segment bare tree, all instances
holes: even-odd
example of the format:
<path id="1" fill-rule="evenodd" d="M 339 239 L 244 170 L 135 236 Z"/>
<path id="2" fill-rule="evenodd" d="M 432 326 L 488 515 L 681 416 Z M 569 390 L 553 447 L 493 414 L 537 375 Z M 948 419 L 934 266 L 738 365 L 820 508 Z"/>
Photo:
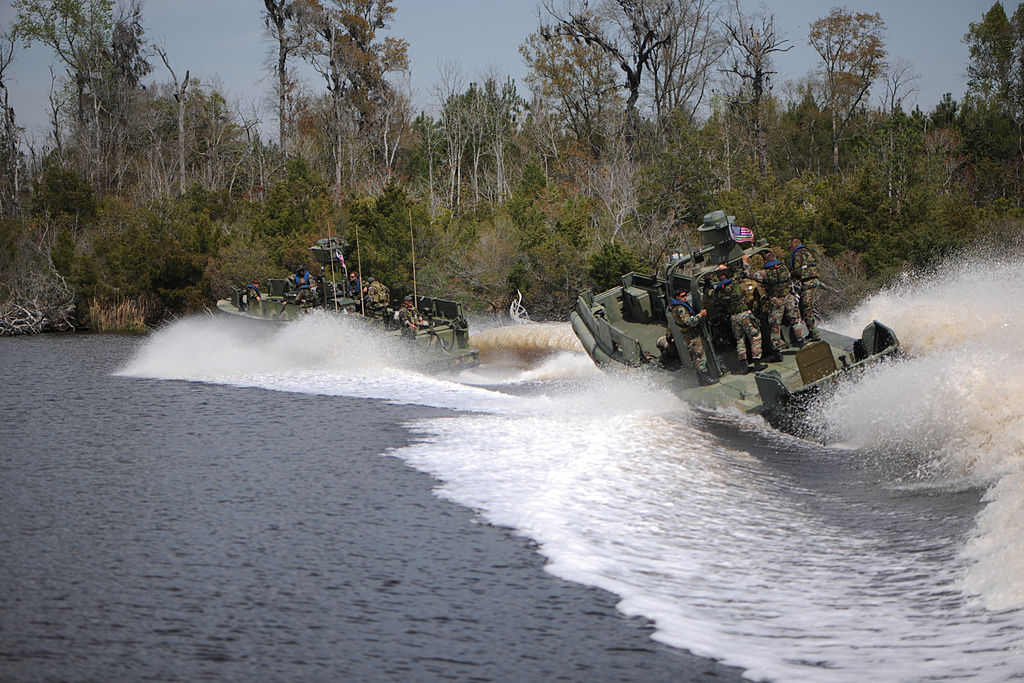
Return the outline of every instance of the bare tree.
<path id="1" fill-rule="evenodd" d="M 881 102 L 881 111 L 889 117 L 885 130 L 886 140 L 881 155 L 886 176 L 887 194 L 890 200 L 895 200 L 891 209 L 894 213 L 900 209 L 909 179 L 911 161 L 906 149 L 898 149 L 900 145 L 897 133 L 899 125 L 896 113 L 902 110 L 902 104 L 905 98 L 919 90 L 919 81 L 920 75 L 915 72 L 912 65 L 902 60 L 889 67 L 883 76 L 885 84 L 885 94 Z"/>
<path id="2" fill-rule="evenodd" d="M 839 146 L 851 119 L 873 83 L 886 68 L 886 53 L 882 37 L 886 25 L 879 14 L 857 13 L 841 8 L 833 8 L 829 14 L 811 24 L 808 41 L 823 59 L 820 68 L 823 78 L 826 103 L 831 114 L 832 130 L 833 164 L 835 172 L 839 172 Z"/>
<path id="3" fill-rule="evenodd" d="M 549 177 L 551 162 L 558 158 L 563 130 L 562 120 L 560 116 L 550 108 L 549 101 L 533 88 L 531 100 L 528 107 L 528 113 L 522 125 L 522 135 L 517 136 L 522 156 L 527 157 L 532 153 L 539 155 L 543 165 L 543 171 L 545 178 Z"/>
<path id="4" fill-rule="evenodd" d="M 510 194 L 506 161 L 507 147 L 520 112 L 525 103 L 517 94 L 514 81 L 510 77 L 506 77 L 499 87 L 499 76 L 492 74 L 485 80 L 485 92 L 488 103 L 486 125 L 491 153 L 494 165 L 494 177 L 492 201 L 498 201 Z"/>
<path id="5" fill-rule="evenodd" d="M 540 32 L 545 39 L 558 35 L 569 37 L 578 42 L 596 46 L 609 55 L 625 75 L 625 87 L 628 93 L 626 101 L 626 140 L 631 149 L 637 136 L 639 122 L 635 108 L 642 87 L 644 70 L 650 67 L 652 59 L 673 39 L 667 29 L 667 21 L 677 0 L 603 0 L 595 11 L 590 8 L 588 0 L 564 0 L 564 8 L 555 7 L 555 0 L 543 0 L 542 6 L 555 22 L 553 26 L 542 26 Z"/>
<path id="6" fill-rule="evenodd" d="M 772 53 L 789 51 L 793 45 L 786 45 L 789 41 L 776 34 L 773 14 L 757 16 L 747 16 L 741 12 L 739 0 L 735 0 L 732 17 L 723 24 L 730 41 L 731 53 L 728 65 L 722 72 L 738 76 L 741 84 L 735 100 L 748 108 L 756 158 L 761 176 L 765 177 L 767 162 L 767 141 L 765 119 L 763 107 L 766 89 L 770 88 L 770 79 L 776 72 L 772 70 Z"/>
<path id="7" fill-rule="evenodd" d="M 283 152 L 287 155 L 289 151 L 287 132 L 287 98 L 292 89 L 292 85 L 289 81 L 287 66 L 288 58 L 302 46 L 307 37 L 302 30 L 307 26 L 299 20 L 300 14 L 309 12 L 312 8 L 306 0 L 264 0 L 266 11 L 264 19 L 268 33 L 277 45 L 275 72 L 277 76 L 277 83 L 279 130 L 279 143 Z"/>
<path id="8" fill-rule="evenodd" d="M 538 32 L 529 36 L 519 49 L 530 71 L 527 80 L 537 99 L 532 109 L 537 112 L 537 106 L 543 102 L 557 110 L 559 117 L 574 136 L 577 142 L 596 158 L 600 157 L 612 111 L 623 104 L 618 94 L 616 67 L 608 53 L 596 46 L 577 42 L 568 36 L 552 35 L 545 38 Z"/>
<path id="9" fill-rule="evenodd" d="M 112 16 L 113 0 L 67 0 L 60 2 L 37 0 L 14 0 L 10 6 L 19 13 L 13 29 L 26 45 L 38 42 L 50 47 L 65 66 L 76 96 L 76 120 L 84 135 L 88 124 L 88 109 L 95 106 L 95 94 L 91 90 L 93 79 L 102 68 L 101 60 L 105 39 L 112 26 Z"/>
<path id="10" fill-rule="evenodd" d="M 306 55 L 317 71 L 325 78 L 332 102 L 331 117 L 332 143 L 335 166 L 335 184 L 341 186 L 346 135 L 353 145 L 360 144 L 367 129 L 379 123 L 380 106 L 391 97 L 390 87 L 385 78 L 386 74 L 405 70 L 408 65 L 408 44 L 404 40 L 388 37 L 377 43 L 377 32 L 388 27 L 395 12 L 394 0 L 329 0 L 310 0 L 314 8 L 305 19 L 315 26 L 320 41 L 307 45 Z M 349 169 L 354 169 L 357 150 L 352 146 L 349 155 Z"/>
<path id="11" fill-rule="evenodd" d="M 463 106 L 460 96 L 465 80 L 458 64 L 450 63 L 441 66 L 440 81 L 436 87 L 441 106 L 441 124 L 446 143 L 444 152 L 446 164 L 448 168 L 448 206 L 453 207 L 461 202 L 462 158 L 466 148 L 468 135 L 462 110 Z"/>
<path id="12" fill-rule="evenodd" d="M 231 183 L 228 188 L 230 195 L 233 191 L 242 166 L 246 167 L 243 173 L 243 180 L 248 183 L 247 189 L 249 196 L 255 199 L 263 199 L 268 175 L 266 147 L 260 140 L 259 131 L 260 118 L 259 109 L 256 103 L 251 103 L 244 111 L 240 105 L 237 111 L 237 115 L 245 135 L 245 143 L 246 151 L 239 156 L 232 171 Z"/>
<path id="13" fill-rule="evenodd" d="M 412 121 L 412 110 L 411 106 L 412 96 L 411 82 L 408 77 L 402 80 L 401 89 L 393 87 L 389 89 L 390 97 L 382 103 L 380 115 L 380 146 L 385 182 L 390 181 L 394 173 L 396 158 L 404 137 L 408 134 Z"/>
<path id="14" fill-rule="evenodd" d="M 704 100 L 712 69 L 728 47 L 728 42 L 717 27 L 721 0 L 681 0 L 670 5 L 669 12 L 665 19 L 665 31 L 671 38 L 661 49 L 654 52 L 651 58 L 651 95 L 655 116 L 663 125 L 672 111 L 680 110 L 692 120 Z"/>
<path id="15" fill-rule="evenodd" d="M 142 8 L 139 0 L 130 0 L 119 5 L 111 36 L 108 76 L 101 83 L 103 90 L 103 115 L 109 121 L 108 143 L 112 148 L 111 153 L 104 155 L 111 160 L 112 167 L 109 172 L 111 183 L 118 191 L 123 190 L 131 163 L 130 154 L 139 145 L 132 133 L 142 87 L 141 79 L 152 71 L 152 67 L 146 57 L 142 23 Z"/>
<path id="16" fill-rule="evenodd" d="M 11 216 L 17 213 L 20 195 L 19 179 L 20 157 L 18 150 L 19 131 L 15 123 L 15 112 L 9 101 L 9 92 L 5 82 L 8 69 L 14 61 L 15 38 L 10 31 L 0 34 L 0 99 L 0 138 L 2 145 L 0 152 L 3 177 L 0 186 L 0 215 Z"/>
<path id="17" fill-rule="evenodd" d="M 185 100 L 186 90 L 190 81 L 190 72 L 186 70 L 183 80 L 179 82 L 177 75 L 169 63 L 166 50 L 163 46 L 155 46 L 155 49 L 171 75 L 174 88 L 174 97 L 176 104 L 176 113 L 178 136 L 177 144 L 179 176 L 179 193 L 184 194 L 186 189 L 185 140 Z"/>
<path id="18" fill-rule="evenodd" d="M 592 165 L 587 180 L 587 191 L 601 202 L 610 223 L 610 233 L 603 237 L 599 235 L 600 241 L 622 241 L 626 238 L 625 231 L 630 222 L 635 222 L 638 204 L 636 176 L 638 169 L 621 139 L 615 139 L 609 144 L 607 152 L 600 160 Z"/>
<path id="19" fill-rule="evenodd" d="M 891 115 L 897 110 L 902 108 L 903 102 L 908 98 L 920 92 L 921 88 L 920 83 L 921 75 L 912 64 L 903 60 L 898 60 L 884 73 L 885 93 L 881 101 L 882 110 Z"/>
<path id="20" fill-rule="evenodd" d="M 61 127 L 62 111 L 64 108 L 64 103 L 55 87 L 57 83 L 57 77 L 52 66 L 49 67 L 50 79 L 50 85 L 48 94 L 49 114 L 48 122 L 51 128 L 51 133 L 58 158 L 64 161 L 65 157 L 62 128 Z"/>
<path id="21" fill-rule="evenodd" d="M 51 330 L 72 330 L 72 318 L 75 308 L 73 290 L 55 268 L 51 256 L 51 251 L 57 232 L 55 224 L 42 220 L 39 224 L 10 234 L 5 244 L 5 251 L 9 258 L 0 259 L 0 336 L 34 334 Z"/>

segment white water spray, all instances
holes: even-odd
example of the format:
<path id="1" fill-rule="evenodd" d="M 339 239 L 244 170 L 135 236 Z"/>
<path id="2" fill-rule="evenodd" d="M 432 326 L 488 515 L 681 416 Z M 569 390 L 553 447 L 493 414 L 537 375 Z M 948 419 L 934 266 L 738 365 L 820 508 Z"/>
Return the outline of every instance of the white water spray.
<path id="1" fill-rule="evenodd" d="M 565 352 L 569 353 L 584 354 L 584 349 L 568 323 L 529 323 L 504 326 L 471 333 L 470 345 L 479 349 L 481 361 L 486 363 L 503 362 L 529 366 L 548 356 Z"/>
<path id="2" fill-rule="evenodd" d="M 868 299 L 841 327 L 856 328 L 855 320 L 878 319 L 894 328 L 909 356 L 906 360 L 874 368 L 860 381 L 843 387 L 821 410 L 830 437 L 895 457 L 912 458 L 917 479 L 938 487 L 971 485 L 988 487 L 987 507 L 977 521 L 976 535 L 961 554 L 970 566 L 962 580 L 962 590 L 977 595 L 988 609 L 1024 608 L 1024 307 L 1024 258 L 997 260 L 975 258 L 961 259 L 944 264 L 932 275 L 920 278 L 906 277 L 896 286 Z"/>
<path id="3" fill-rule="evenodd" d="M 878 295 L 856 313 L 855 332 L 872 316 L 891 325 L 915 355 L 878 369 L 836 395 L 822 413 L 831 438 L 916 463 L 914 471 L 938 490 L 971 482 L 989 485 L 989 502 L 963 555 L 969 566 L 928 557 L 931 546 L 957 549 L 962 539 L 940 532 L 921 539 L 896 535 L 901 547 L 888 547 L 884 531 L 851 524 L 848 505 L 781 473 L 749 452 L 728 448 L 670 393 L 653 387 L 645 373 L 601 374 L 584 354 L 564 350 L 528 366 L 480 367 L 454 381 L 404 371 L 399 349 L 387 350 L 377 334 L 330 319 L 304 321 L 259 338 L 212 320 L 184 321 L 153 335 L 123 374 L 196 380 L 310 394 L 356 396 L 458 409 L 459 415 L 412 424 L 424 440 L 393 453 L 443 481 L 439 493 L 537 541 L 554 574 L 615 592 L 622 612 L 654 620 L 657 640 L 744 667 L 750 677 L 792 681 L 920 680 L 927 677 L 1004 678 L 1024 670 L 1010 655 L 1024 644 L 1019 614 L 994 614 L 966 605 L 954 587 L 981 596 L 989 607 L 1013 605 L 1019 589 L 993 569 L 1018 564 L 1024 543 L 1016 501 L 1021 499 L 1019 423 L 1021 400 L 1003 402 L 1003 412 L 991 416 L 1001 399 L 987 388 L 989 379 L 1005 383 L 998 391 L 1009 391 L 1020 378 L 999 369 L 1021 349 L 1008 337 L 929 341 L 934 321 L 950 320 L 949 297 L 971 283 L 969 266 L 947 283 L 925 279 Z M 785 438 L 783 447 L 811 460 L 820 454 Z M 989 311 L 996 327 L 1011 320 L 995 306 Z M 1020 293 L 1021 278 L 1008 267 L 1003 273 Z"/>

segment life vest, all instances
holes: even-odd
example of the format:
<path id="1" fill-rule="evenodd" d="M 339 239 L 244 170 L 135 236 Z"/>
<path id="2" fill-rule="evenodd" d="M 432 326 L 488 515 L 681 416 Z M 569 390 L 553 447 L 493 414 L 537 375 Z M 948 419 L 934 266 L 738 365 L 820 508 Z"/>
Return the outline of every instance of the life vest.
<path id="1" fill-rule="evenodd" d="M 690 315 L 695 315 L 696 313 L 694 309 L 688 302 L 674 298 L 671 299 L 671 304 L 675 306 L 682 306 L 687 310 Z"/>
<path id="2" fill-rule="evenodd" d="M 376 280 L 367 287 L 367 294 L 373 304 L 384 304 L 387 302 L 389 295 L 389 289 L 379 281 Z"/>
<path id="3" fill-rule="evenodd" d="M 799 245 L 793 250 L 790 260 L 790 268 L 795 279 L 805 281 L 818 278 L 818 273 L 812 252 L 804 245 Z M 799 272 L 797 272 L 796 262 L 798 253 L 802 250 L 806 251 L 801 255 Z"/>
<path id="4" fill-rule="evenodd" d="M 730 314 L 737 314 L 750 309 L 746 301 L 747 297 L 745 289 L 742 285 L 741 281 L 730 278 L 722 281 L 717 284 L 715 288 L 715 295 L 722 308 Z"/>
<path id="5" fill-rule="evenodd" d="M 677 324 L 684 339 L 689 339 L 693 334 L 698 323 L 694 320 L 696 312 L 692 305 L 683 300 L 672 298 L 670 301 L 672 305 L 670 311 Z"/>
<path id="6" fill-rule="evenodd" d="M 768 295 L 772 297 L 776 297 L 785 296 L 790 286 L 790 274 L 783 264 L 777 260 L 772 260 L 764 264 L 764 269 L 765 275 L 764 282 Z"/>

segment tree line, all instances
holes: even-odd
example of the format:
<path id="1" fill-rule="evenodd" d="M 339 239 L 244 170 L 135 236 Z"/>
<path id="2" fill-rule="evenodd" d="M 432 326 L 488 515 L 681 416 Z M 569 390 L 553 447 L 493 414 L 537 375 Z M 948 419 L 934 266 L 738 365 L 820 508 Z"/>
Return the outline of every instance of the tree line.
<path id="1" fill-rule="evenodd" d="M 265 0 L 252 6 L 264 19 L 273 82 L 274 121 L 225 97 L 224 87 L 148 36 L 139 0 L 13 0 L 16 17 L 0 38 L 0 334 L 60 329 L 143 329 L 169 316 L 203 310 L 243 281 L 279 276 L 310 263 L 308 248 L 319 237 L 338 236 L 347 242 L 346 260 L 401 293 L 412 288 L 414 251 L 418 289 L 464 300 L 471 310 L 504 309 L 519 290 L 535 317 L 563 318 L 582 289 L 610 287 L 627 270 L 656 271 L 671 253 L 693 243 L 703 214 L 722 207 L 777 246 L 797 235 L 818 252 L 833 293 L 832 306 L 844 306 L 899 272 L 998 237 L 1004 248 L 1024 235 L 1024 3 L 1010 15 L 999 1 L 966 28 L 968 92 L 948 95 L 929 112 L 909 105 L 920 80 L 913 66 L 890 57 L 882 16 L 836 7 L 811 23 L 806 41 L 820 58 L 812 72 L 796 81 L 777 82 L 773 58 L 792 47 L 769 13 L 745 13 L 736 0 L 540 0 L 537 27 L 519 46 L 529 76 L 521 84 L 498 72 L 468 77 L 457 64 L 441 68 L 430 104 L 414 102 L 408 84 L 408 41 L 389 33 L 397 9 L 394 0 Z M 30 139 L 18 125 L 4 80 L 23 49 L 46 46 L 54 55 L 45 139 Z"/>

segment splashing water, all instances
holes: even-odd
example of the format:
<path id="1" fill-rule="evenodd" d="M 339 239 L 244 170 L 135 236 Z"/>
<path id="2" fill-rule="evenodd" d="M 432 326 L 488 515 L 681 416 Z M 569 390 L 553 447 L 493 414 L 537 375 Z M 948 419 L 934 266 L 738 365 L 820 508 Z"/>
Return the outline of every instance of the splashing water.
<path id="1" fill-rule="evenodd" d="M 844 325 L 855 328 L 851 320 L 876 319 L 890 323 L 910 356 L 900 362 L 877 367 L 856 383 L 845 386 L 820 409 L 829 437 L 915 462 L 914 477 L 939 487 L 962 484 L 988 487 L 987 507 L 978 519 L 974 539 L 963 549 L 963 558 L 972 564 L 963 577 L 962 590 L 978 595 L 988 609 L 1024 608 L 1024 303 L 1024 258 L 996 260 L 968 258 L 944 264 L 934 276 L 904 278 L 899 284 L 867 300 Z"/>
<path id="2" fill-rule="evenodd" d="M 469 344 L 479 349 L 481 362 L 516 362 L 520 364 L 532 365 L 539 360 L 551 355 L 564 352 L 582 354 L 583 348 L 568 323 L 533 323 L 499 327 L 472 333 Z"/>
<path id="3" fill-rule="evenodd" d="M 857 681 L 871 677 L 905 681 L 949 677 L 1002 679 L 1024 671 L 1014 656 L 1024 645 L 1024 615 L 1011 611 L 994 614 L 963 599 L 964 593 L 978 595 L 993 610 L 1019 605 L 1021 589 L 995 568 L 1019 567 L 1024 547 L 1021 503 L 1021 399 L 1005 400 L 1022 379 L 1004 365 L 1020 352 L 1020 324 L 998 306 L 975 308 L 970 315 L 987 315 L 988 336 L 964 334 L 954 343 L 927 322 L 951 320 L 949 297 L 973 286 L 969 263 L 960 276 L 907 282 L 870 300 L 850 320 L 874 317 L 890 324 L 915 354 L 874 370 L 829 399 L 818 413 L 831 439 L 844 442 L 849 450 L 821 448 L 770 431 L 760 422 L 734 420 L 693 410 L 641 373 L 600 373 L 585 354 L 563 349 L 525 366 L 522 360 L 467 370 L 453 380 L 406 371 L 403 350 L 361 326 L 325 317 L 300 321 L 268 334 L 210 319 L 181 321 L 155 334 L 121 374 L 203 381 L 309 394 L 358 396 L 456 409 L 459 414 L 410 424 L 423 440 L 392 453 L 443 481 L 438 493 L 536 541 L 551 573 L 605 589 L 620 596 L 619 610 L 653 620 L 656 640 L 743 667 L 751 679 Z M 989 485 L 988 501 L 966 546 L 957 512 L 899 497 L 900 485 L 924 482 L 941 496 L 968 486 Z M 899 461 L 906 476 L 878 492 L 861 480 L 837 482 L 860 449 Z M 546 345 L 518 332 L 494 332 L 496 351 Z M 1022 279 L 1008 264 L 1002 275 L 1020 293 Z M 773 452 L 786 453 L 794 470 L 772 462 Z M 568 328 L 527 326 L 558 335 Z"/>
<path id="4" fill-rule="evenodd" d="M 121 375 L 162 379 L 178 379 L 310 394 L 353 396 L 485 411 L 490 405 L 488 400 L 501 402 L 505 395 L 471 389 L 442 376 L 425 375 L 410 369 L 416 367 L 416 356 L 405 341 L 345 317 L 311 314 L 282 327 L 271 328 L 222 317 L 183 319 L 156 332 L 136 357 L 118 371 Z M 452 402 L 449 397 L 455 389 L 462 397 Z M 474 394 L 473 402 L 464 398 L 466 392 Z"/>

